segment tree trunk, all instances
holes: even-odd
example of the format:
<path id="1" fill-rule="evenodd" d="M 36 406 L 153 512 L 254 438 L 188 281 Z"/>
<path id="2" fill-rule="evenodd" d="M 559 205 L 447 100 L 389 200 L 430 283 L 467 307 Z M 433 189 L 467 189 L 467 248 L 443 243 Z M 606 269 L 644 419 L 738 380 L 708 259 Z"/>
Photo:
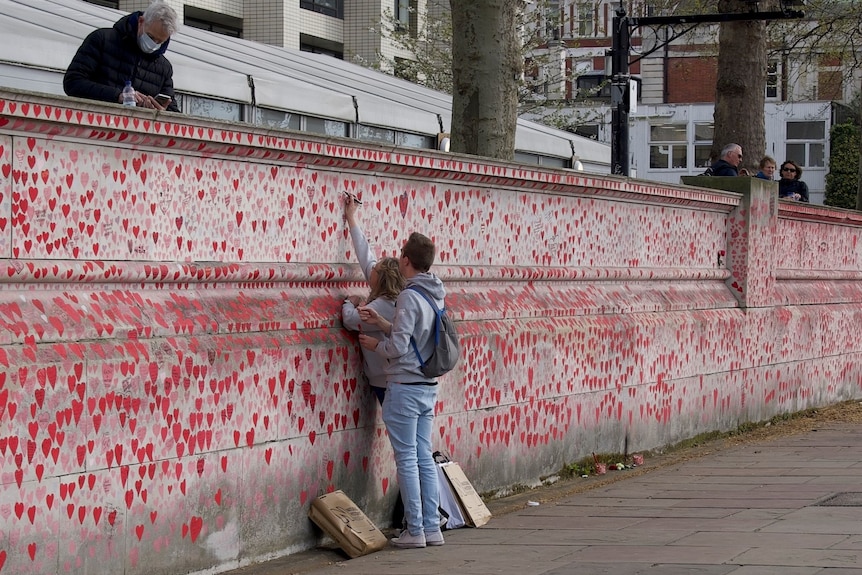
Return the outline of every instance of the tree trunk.
<path id="1" fill-rule="evenodd" d="M 764 114 L 767 53 L 765 23 L 760 21 L 721 22 L 719 32 L 719 47 L 714 120 L 714 133 L 712 151 L 713 159 L 717 159 L 722 148 L 729 143 L 736 143 L 742 146 L 744 159 L 742 165 L 754 174 L 759 161 L 766 152 Z M 719 11 L 724 13 L 747 12 L 751 4 L 742 0 L 721 0 L 719 4 Z"/>
<path id="2" fill-rule="evenodd" d="M 519 10 L 523 3 L 518 0 L 451 0 L 453 33 L 452 60 L 453 94 L 451 136 L 451 151 L 508 160 L 514 159 L 515 134 L 517 118 L 518 90 L 523 63 L 517 27 Z"/>
<path id="3" fill-rule="evenodd" d="M 860 137 L 860 149 L 859 168 L 857 182 L 856 209 L 862 211 L 862 137 Z M 860 121 L 860 136 L 862 136 L 862 98 L 859 99 L 860 105 L 859 115 Z"/>

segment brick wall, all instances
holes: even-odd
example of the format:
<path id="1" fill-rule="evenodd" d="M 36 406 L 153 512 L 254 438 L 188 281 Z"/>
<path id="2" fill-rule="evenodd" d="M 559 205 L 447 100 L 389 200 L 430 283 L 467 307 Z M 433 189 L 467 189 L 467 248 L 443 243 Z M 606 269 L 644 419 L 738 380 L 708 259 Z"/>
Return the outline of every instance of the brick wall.
<path id="1" fill-rule="evenodd" d="M 716 58 L 698 57 L 669 58 L 668 66 L 667 97 L 665 103 L 699 103 L 715 101 L 715 89 L 717 77 L 717 62 Z"/>

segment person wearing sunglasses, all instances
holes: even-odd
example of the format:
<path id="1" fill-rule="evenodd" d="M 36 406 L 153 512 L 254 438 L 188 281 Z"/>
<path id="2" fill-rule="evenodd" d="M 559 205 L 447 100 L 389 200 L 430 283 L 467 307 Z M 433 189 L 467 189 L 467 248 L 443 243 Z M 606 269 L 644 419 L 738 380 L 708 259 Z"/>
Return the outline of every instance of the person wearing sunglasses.
<path id="1" fill-rule="evenodd" d="M 130 82 L 135 91 L 135 105 L 139 107 L 179 112 L 174 95 L 172 76 L 173 72 L 172 66 L 165 56 L 171 37 L 178 29 L 178 16 L 175 10 L 162 0 L 155 0 L 143 11 L 134 12 L 123 17 L 110 28 L 96 29 L 85 38 L 72 60 L 64 76 L 63 84 L 65 93 L 70 96 L 123 104 L 122 90 L 126 82 Z"/>
<path id="2" fill-rule="evenodd" d="M 787 160 L 782 163 L 780 170 L 779 191 L 779 198 L 794 200 L 807 203 L 809 202 L 809 191 L 805 182 L 801 181 L 802 169 L 797 163 L 791 160 Z"/>
<path id="3" fill-rule="evenodd" d="M 719 160 L 712 164 L 711 169 L 711 175 L 716 176 L 729 176 L 733 177 L 741 175 L 740 173 L 739 167 L 742 162 L 743 156 L 742 148 L 739 144 L 733 143 L 729 143 L 722 149 Z M 747 171 L 742 175 L 748 175 Z"/>

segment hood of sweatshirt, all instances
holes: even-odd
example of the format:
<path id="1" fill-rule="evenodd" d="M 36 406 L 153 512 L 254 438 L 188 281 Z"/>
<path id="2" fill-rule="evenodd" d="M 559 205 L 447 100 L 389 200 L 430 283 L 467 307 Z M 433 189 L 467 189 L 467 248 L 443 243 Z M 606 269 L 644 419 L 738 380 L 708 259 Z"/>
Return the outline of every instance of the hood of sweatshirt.
<path id="1" fill-rule="evenodd" d="M 438 307 L 442 307 L 444 303 L 445 293 L 445 289 L 441 280 L 435 274 L 428 272 L 418 274 L 406 282 L 407 287 L 414 286 L 424 290 L 434 300 Z"/>
<path id="2" fill-rule="evenodd" d="M 427 359 L 434 350 L 434 332 L 436 324 L 436 311 L 421 294 L 412 289 L 403 289 L 397 300 L 395 317 L 390 335 L 379 343 L 376 352 L 390 360 L 386 370 L 387 383 L 419 383 L 436 381 L 426 377 L 421 371 L 421 365 L 410 341 L 412 337 L 422 358 Z M 438 309 L 445 305 L 445 289 L 441 280 L 435 275 L 426 271 L 407 280 L 407 288 L 418 287 L 425 291 L 432 299 Z"/>

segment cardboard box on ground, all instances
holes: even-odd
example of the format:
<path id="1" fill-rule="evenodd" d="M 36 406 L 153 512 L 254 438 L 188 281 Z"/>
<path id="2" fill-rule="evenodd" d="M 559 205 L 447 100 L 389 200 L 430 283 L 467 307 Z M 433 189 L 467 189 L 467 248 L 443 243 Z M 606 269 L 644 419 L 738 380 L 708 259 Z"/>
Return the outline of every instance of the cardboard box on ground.
<path id="1" fill-rule="evenodd" d="M 475 490 L 458 463 L 452 462 L 439 464 L 439 465 L 448 479 L 463 511 L 463 515 L 468 525 L 479 527 L 486 524 L 491 519 L 491 514 L 479 495 Z"/>
<path id="2" fill-rule="evenodd" d="M 312 502 L 308 514 L 309 518 L 328 535 L 352 558 L 372 553 L 385 547 L 388 542 L 387 538 L 343 491 L 338 490 L 319 497 Z M 490 512 L 464 473 L 459 464 L 451 462 L 438 464 L 441 506 L 446 509 L 453 527 L 466 524 L 477 527 L 487 524 L 491 517 Z"/>
<path id="3" fill-rule="evenodd" d="M 352 558 L 368 554 L 384 548 L 389 543 L 385 536 L 342 490 L 338 490 L 319 497 L 312 502 L 308 514 L 309 518 L 338 543 L 341 548 Z"/>

